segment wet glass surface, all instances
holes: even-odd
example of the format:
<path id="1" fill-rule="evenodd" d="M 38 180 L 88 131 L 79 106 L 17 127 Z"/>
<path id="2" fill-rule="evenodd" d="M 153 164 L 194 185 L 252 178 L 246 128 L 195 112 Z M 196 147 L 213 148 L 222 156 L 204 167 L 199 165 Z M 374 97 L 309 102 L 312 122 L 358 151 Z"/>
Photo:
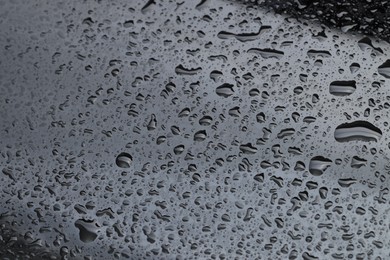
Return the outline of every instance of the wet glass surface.
<path id="1" fill-rule="evenodd" d="M 387 3 L 354 3 L 345 10 L 320 3 L 314 6 L 302 1 L 284 1 L 291 6 L 280 6 L 264 1 L 172 1 L 19 1 L 0 1 L 0 132 L 1 199 L 0 214 L 0 259 L 331 259 L 389 259 L 389 171 L 390 45 L 385 41 L 388 28 L 376 11 Z M 356 5 L 374 14 L 359 20 L 350 16 Z"/>

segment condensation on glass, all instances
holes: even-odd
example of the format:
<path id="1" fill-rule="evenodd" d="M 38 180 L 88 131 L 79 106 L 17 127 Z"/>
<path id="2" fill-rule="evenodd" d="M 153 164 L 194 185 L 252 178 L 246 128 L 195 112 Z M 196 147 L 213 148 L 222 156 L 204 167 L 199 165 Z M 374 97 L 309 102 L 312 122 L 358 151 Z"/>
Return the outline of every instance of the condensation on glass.
<path id="1" fill-rule="evenodd" d="M 63 1 L 19 1 L 0 2 L 0 170 L 1 196 L 0 217 L 0 254 L 2 259 L 335 259 L 389 259 L 389 145 L 390 71 L 389 44 L 366 36 L 327 27 L 318 23 L 277 14 L 254 4 L 231 1 Z"/>

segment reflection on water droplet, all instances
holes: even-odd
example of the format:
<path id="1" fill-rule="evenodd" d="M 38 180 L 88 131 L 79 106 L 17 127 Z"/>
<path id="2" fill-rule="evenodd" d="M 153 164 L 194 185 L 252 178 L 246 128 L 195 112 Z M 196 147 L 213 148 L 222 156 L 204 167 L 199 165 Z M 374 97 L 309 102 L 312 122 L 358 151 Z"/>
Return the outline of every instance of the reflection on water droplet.
<path id="1" fill-rule="evenodd" d="M 234 94 L 233 86 L 234 86 L 233 84 L 225 83 L 224 84 L 218 87 L 217 86 L 216 93 L 219 96 L 225 97 L 225 98 L 230 96 Z"/>
<path id="2" fill-rule="evenodd" d="M 384 77 L 386 78 L 390 78 L 390 60 L 386 60 L 383 64 L 378 67 L 378 73 Z"/>
<path id="3" fill-rule="evenodd" d="M 320 57 L 327 58 L 332 56 L 330 52 L 325 50 L 309 50 L 307 53 L 307 55 L 311 58 L 315 58 Z"/>
<path id="4" fill-rule="evenodd" d="M 347 96 L 353 93 L 356 89 L 356 81 L 335 81 L 330 84 L 329 92 L 334 95 L 337 96 Z"/>
<path id="5" fill-rule="evenodd" d="M 223 76 L 223 73 L 222 72 L 217 70 L 213 70 L 210 74 L 210 78 L 215 82 L 221 77 Z"/>
<path id="6" fill-rule="evenodd" d="M 348 187 L 357 182 L 357 180 L 352 178 L 340 178 L 338 181 L 339 185 L 342 187 Z"/>
<path id="7" fill-rule="evenodd" d="M 377 141 L 381 138 L 382 134 L 381 130 L 370 123 L 366 121 L 354 121 L 356 122 L 342 124 L 338 126 L 335 130 L 334 135 L 336 140 L 340 142 L 354 141 L 358 140 L 365 141 Z"/>
<path id="8" fill-rule="evenodd" d="M 310 161 L 309 167 L 309 171 L 312 175 L 317 176 L 318 176 L 322 175 L 325 170 L 332 165 L 332 160 L 329 159 L 322 156 L 314 156 Z"/>
<path id="9" fill-rule="evenodd" d="M 207 126 L 211 124 L 213 120 L 211 116 L 206 116 L 208 115 L 204 116 L 199 120 L 199 124 L 205 126 Z"/>
<path id="10" fill-rule="evenodd" d="M 196 68 L 192 68 L 188 69 L 189 68 L 184 68 L 183 65 L 180 65 L 175 68 L 175 72 L 179 75 L 195 75 L 202 70 L 200 67 Z"/>
<path id="11" fill-rule="evenodd" d="M 363 158 L 357 157 L 359 156 L 354 156 L 352 159 L 351 163 L 351 167 L 354 168 L 359 168 L 366 165 L 367 164 L 367 160 Z"/>
<path id="12" fill-rule="evenodd" d="M 206 139 L 207 135 L 207 134 L 205 130 L 203 130 L 196 132 L 194 135 L 194 140 L 197 141 L 204 141 Z"/>
<path id="13" fill-rule="evenodd" d="M 176 155 L 180 155 L 184 151 L 185 147 L 184 145 L 179 145 L 174 148 L 174 152 Z"/>
<path id="14" fill-rule="evenodd" d="M 252 145 L 251 143 L 247 143 L 247 144 L 240 145 L 239 149 L 245 154 L 255 154 L 257 152 L 257 148 L 253 146 Z"/>
<path id="15" fill-rule="evenodd" d="M 121 168 L 129 168 L 132 162 L 132 156 L 130 154 L 123 152 L 116 157 L 116 165 Z"/>
<path id="16" fill-rule="evenodd" d="M 281 59 L 283 57 L 284 53 L 285 52 L 273 49 L 264 49 L 256 48 L 252 48 L 247 51 L 248 53 L 252 53 L 259 54 L 261 57 L 266 59 L 271 58 Z"/>
<path id="17" fill-rule="evenodd" d="M 94 241 L 96 239 L 97 235 L 98 227 L 96 221 L 92 220 L 88 220 L 80 219 L 75 222 L 75 226 L 79 229 L 79 232 L 80 240 L 85 243 L 89 243 Z"/>
<path id="18" fill-rule="evenodd" d="M 157 127 L 157 120 L 155 114 L 153 114 L 152 113 L 151 118 L 147 126 L 147 129 L 150 131 L 155 130 Z"/>
<path id="19" fill-rule="evenodd" d="M 246 33 L 236 34 L 231 32 L 223 31 L 219 32 L 217 35 L 218 38 L 223 39 L 227 39 L 236 38 L 238 41 L 243 42 L 252 41 L 258 39 L 259 37 L 264 31 L 267 31 L 272 28 L 269 26 L 261 26 L 257 33 Z"/>
<path id="20" fill-rule="evenodd" d="M 383 54 L 383 50 L 381 48 L 377 48 L 373 46 L 371 39 L 367 37 L 364 37 L 364 38 L 358 41 L 358 45 L 361 49 L 363 51 L 369 50 L 370 49 L 377 53 L 378 54 Z"/>
<path id="21" fill-rule="evenodd" d="M 355 73 L 356 72 L 360 69 L 360 65 L 357 63 L 353 63 L 350 65 L 350 69 L 351 73 Z"/>
<path id="22" fill-rule="evenodd" d="M 281 133 L 278 133 L 277 137 L 281 139 L 282 138 L 293 135 L 295 133 L 295 129 L 291 128 L 286 128 L 288 129 L 284 129 L 279 132 Z"/>

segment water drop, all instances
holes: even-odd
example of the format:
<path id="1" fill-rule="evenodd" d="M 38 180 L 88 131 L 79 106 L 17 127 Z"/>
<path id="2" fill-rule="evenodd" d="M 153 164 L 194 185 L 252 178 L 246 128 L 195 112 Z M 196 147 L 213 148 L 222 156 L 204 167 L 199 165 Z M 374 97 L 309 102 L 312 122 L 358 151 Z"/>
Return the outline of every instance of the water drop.
<path id="1" fill-rule="evenodd" d="M 185 68 L 181 65 L 180 65 L 175 68 L 175 72 L 179 75 L 195 75 L 201 71 L 203 69 L 199 67 L 197 68 L 191 68 L 189 69 Z"/>
<path id="2" fill-rule="evenodd" d="M 219 96 L 221 96 L 226 98 L 234 94 L 233 86 L 234 86 L 233 84 L 225 83 L 224 84 L 218 87 L 217 86 L 216 93 Z"/>
<path id="3" fill-rule="evenodd" d="M 129 168 L 131 166 L 132 160 L 132 156 L 130 154 L 123 152 L 116 157 L 116 165 L 121 168 Z"/>
<path id="4" fill-rule="evenodd" d="M 332 165 L 332 160 L 329 159 L 322 156 L 315 156 L 310 160 L 309 167 L 309 171 L 312 175 L 317 176 L 318 176 L 322 175 L 325 170 Z"/>
<path id="5" fill-rule="evenodd" d="M 342 124 L 338 126 L 335 130 L 334 135 L 335 139 L 339 142 L 356 141 L 356 140 L 367 141 L 377 141 L 381 138 L 382 134 L 381 130 L 370 123 L 366 121 L 354 121 L 356 122 Z"/>
<path id="6" fill-rule="evenodd" d="M 329 92 L 334 95 L 337 96 L 347 96 L 353 94 L 356 89 L 356 81 L 335 81 L 330 84 Z"/>
<path id="7" fill-rule="evenodd" d="M 96 239 L 97 235 L 98 227 L 96 221 L 92 220 L 89 220 L 79 219 L 75 222 L 75 226 L 79 229 L 79 236 L 81 241 L 85 243 L 89 243 L 94 241 Z"/>
<path id="8" fill-rule="evenodd" d="M 264 49 L 256 48 L 252 48 L 247 51 L 249 53 L 259 54 L 262 57 L 266 59 L 271 58 L 281 59 L 284 55 L 284 52 L 282 51 L 277 50 L 273 49 Z"/>

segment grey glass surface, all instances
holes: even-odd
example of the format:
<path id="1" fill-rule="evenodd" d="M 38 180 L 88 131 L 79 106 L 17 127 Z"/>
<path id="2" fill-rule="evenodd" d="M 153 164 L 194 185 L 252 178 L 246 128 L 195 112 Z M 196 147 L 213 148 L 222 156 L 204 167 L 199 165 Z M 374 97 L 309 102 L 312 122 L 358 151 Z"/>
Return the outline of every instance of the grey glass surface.
<path id="1" fill-rule="evenodd" d="M 0 1 L 0 178 L 1 188 L 0 221 L 0 259 L 356 259 L 390 259 L 389 212 L 389 171 L 390 45 L 385 42 L 342 28 L 330 28 L 319 22 L 295 19 L 296 15 L 281 15 L 248 2 L 218 1 L 23 1 Z"/>

